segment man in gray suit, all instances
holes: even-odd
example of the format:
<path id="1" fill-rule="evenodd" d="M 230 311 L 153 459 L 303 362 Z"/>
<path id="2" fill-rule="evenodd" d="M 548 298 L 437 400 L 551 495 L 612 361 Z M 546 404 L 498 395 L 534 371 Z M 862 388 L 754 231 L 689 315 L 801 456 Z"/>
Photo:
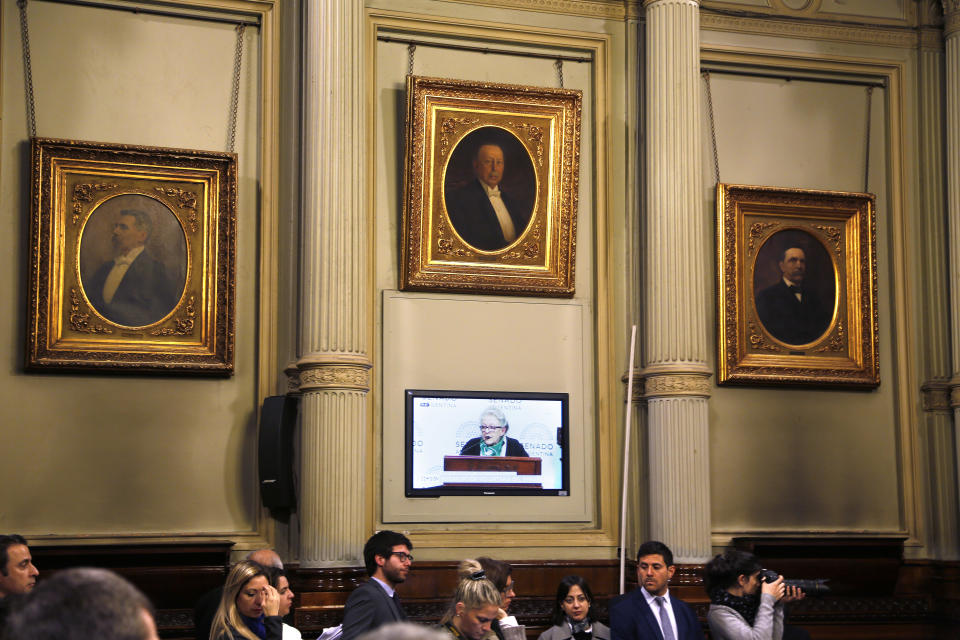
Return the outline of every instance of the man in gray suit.
<path id="1" fill-rule="evenodd" d="M 373 535 L 366 543 L 364 549 L 364 561 L 370 579 L 352 592 L 345 605 L 342 629 L 342 640 L 352 640 L 366 632 L 386 624 L 407 619 L 395 590 L 396 586 L 405 581 L 413 560 L 410 552 L 413 546 L 407 537 L 400 533 L 384 530 Z"/>

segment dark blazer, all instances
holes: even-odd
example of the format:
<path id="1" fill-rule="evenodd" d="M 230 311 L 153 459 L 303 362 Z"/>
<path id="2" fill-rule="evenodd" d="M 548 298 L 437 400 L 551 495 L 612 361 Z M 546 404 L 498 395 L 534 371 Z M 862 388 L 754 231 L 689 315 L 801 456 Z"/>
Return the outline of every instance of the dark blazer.
<path id="1" fill-rule="evenodd" d="M 282 640 L 282 618 L 279 616 L 268 616 L 264 618 L 264 623 L 266 634 L 266 640 Z M 237 629 L 231 629 L 231 634 L 229 637 L 223 633 L 218 640 L 247 640 Z"/>
<path id="2" fill-rule="evenodd" d="M 219 607 L 224 587 L 218 586 L 202 595 L 195 606 L 193 616 L 195 628 L 195 636 L 196 640 L 209 640 L 210 631 L 214 617 Z"/>
<path id="3" fill-rule="evenodd" d="M 367 582 L 359 586 L 350 594 L 345 605 L 342 629 L 342 640 L 350 640 L 366 632 L 392 622 L 405 621 L 407 617 L 401 606 L 387 595 L 386 591 L 371 577 Z"/>
<path id="4" fill-rule="evenodd" d="M 610 606 L 611 640 L 663 640 L 663 634 L 656 617 L 648 604 L 643 594 L 643 587 L 638 587 L 629 593 L 619 596 L 612 601 Z M 670 601 L 677 624 L 677 640 L 704 640 L 704 631 L 692 608 L 672 595 Z"/>
<path id="5" fill-rule="evenodd" d="M 454 229 L 469 245 L 482 250 L 496 250 L 504 248 L 509 244 L 504 236 L 492 204 L 483 187 L 478 180 L 474 180 L 465 186 L 446 196 L 445 203 Z M 517 199 L 504 192 L 501 187 L 501 197 L 513 222 L 518 239 L 523 234 L 532 213 L 532 203 L 526 206 Z"/>
<path id="6" fill-rule="evenodd" d="M 89 282 L 84 282 L 84 291 L 95 309 L 110 321 L 127 326 L 143 326 L 157 322 L 173 309 L 177 301 L 179 291 L 171 284 L 162 264 L 143 251 L 137 257 L 130 265 L 120 283 L 110 303 L 106 303 L 103 297 L 103 290 L 106 279 L 114 265 L 114 261 L 107 261 L 98 268 Z"/>
<path id="7" fill-rule="evenodd" d="M 828 308 L 822 304 L 816 292 L 807 287 L 802 292 L 802 302 L 798 300 L 782 279 L 778 283 L 762 290 L 755 296 L 758 315 L 763 326 L 776 338 L 788 344 L 806 344 L 818 338 L 827 330 L 832 313 L 832 305 Z"/>
<path id="8" fill-rule="evenodd" d="M 506 456 L 521 457 L 529 457 L 529 455 L 519 441 L 504 436 L 506 443 Z M 468 441 L 461 449 L 460 455 L 469 456 L 477 456 L 481 455 L 480 451 L 481 437 L 477 437 Z"/>

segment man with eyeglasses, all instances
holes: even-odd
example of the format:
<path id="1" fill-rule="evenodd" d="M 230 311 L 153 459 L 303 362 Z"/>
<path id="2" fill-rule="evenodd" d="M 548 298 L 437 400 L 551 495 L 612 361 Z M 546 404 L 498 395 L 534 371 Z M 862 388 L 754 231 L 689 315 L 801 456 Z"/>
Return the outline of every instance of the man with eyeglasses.
<path id="1" fill-rule="evenodd" d="M 481 436 L 470 439 L 462 448 L 459 455 L 468 456 L 496 456 L 529 457 L 523 446 L 519 441 L 506 437 L 509 425 L 503 412 L 495 407 L 489 407 L 481 414 L 479 424 Z"/>
<path id="2" fill-rule="evenodd" d="M 373 535 L 364 545 L 364 561 L 370 580 L 356 588 L 349 597 L 345 605 L 342 629 L 342 640 L 349 640 L 389 623 L 406 621 L 407 617 L 395 592 L 396 586 L 405 581 L 413 561 L 411 550 L 413 546 L 409 539 L 401 533 L 385 530 Z"/>

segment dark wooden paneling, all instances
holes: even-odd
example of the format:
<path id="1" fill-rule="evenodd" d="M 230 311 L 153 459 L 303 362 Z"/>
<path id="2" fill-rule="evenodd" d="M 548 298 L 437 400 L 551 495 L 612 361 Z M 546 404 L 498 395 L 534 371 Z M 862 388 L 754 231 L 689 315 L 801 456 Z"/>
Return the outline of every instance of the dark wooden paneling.
<path id="1" fill-rule="evenodd" d="M 757 540 L 752 546 L 769 566 L 791 577 L 828 577 L 844 587 L 823 598 L 810 598 L 790 606 L 788 621 L 808 630 L 814 640 L 907 638 L 913 640 L 960 640 L 960 562 L 891 561 L 891 545 L 853 541 L 791 540 L 779 545 Z M 79 566 L 97 566 L 115 569 L 143 590 L 157 606 L 157 621 L 162 639 L 193 638 L 192 610 L 197 597 L 225 581 L 231 542 L 203 544 L 75 545 L 30 547 L 43 579 L 60 569 Z M 518 595 L 510 608 L 534 639 L 548 626 L 558 583 L 565 575 L 576 574 L 586 578 L 594 591 L 596 612 L 601 620 L 606 620 L 609 601 L 618 594 L 619 564 L 616 560 L 511 562 Z M 310 569 L 288 564 L 288 573 L 297 595 L 294 623 L 306 638 L 315 637 L 322 628 L 339 624 L 347 597 L 367 577 L 362 567 Z M 407 581 L 398 590 L 412 619 L 432 624 L 441 617 L 456 583 L 456 562 L 416 562 Z M 702 585 L 702 565 L 679 565 L 671 585 L 672 593 L 691 604 L 703 622 L 709 603 Z M 636 586 L 634 562 L 627 566 L 628 590 Z M 866 575 L 874 576 L 879 583 L 859 586 Z"/>
<path id="2" fill-rule="evenodd" d="M 192 613 L 195 602 L 204 593 L 224 583 L 229 565 L 229 555 L 233 542 L 224 541 L 205 543 L 170 543 L 102 545 L 30 545 L 31 553 L 40 573 L 40 581 L 60 570 L 77 567 L 101 567 L 115 571 L 133 583 L 150 598 L 157 610 L 156 617 L 160 637 L 167 639 L 193 638 L 193 624 Z"/>

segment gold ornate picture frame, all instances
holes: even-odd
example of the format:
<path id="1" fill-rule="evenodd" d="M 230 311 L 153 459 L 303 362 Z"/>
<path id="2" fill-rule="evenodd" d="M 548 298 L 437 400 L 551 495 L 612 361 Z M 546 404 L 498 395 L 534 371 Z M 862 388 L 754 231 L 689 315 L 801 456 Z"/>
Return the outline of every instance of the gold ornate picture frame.
<path id="1" fill-rule="evenodd" d="M 108 370 L 195 373 L 229 375 L 234 365 L 235 252 L 237 173 L 236 154 L 34 138 L 31 142 L 31 209 L 26 366 L 28 370 Z"/>
<path id="2" fill-rule="evenodd" d="M 573 296 L 579 175 L 579 146 L 582 96 L 580 91 L 408 76 L 407 151 L 404 184 L 404 212 L 401 262 L 401 289 L 415 290 L 568 297 Z"/>
<path id="3" fill-rule="evenodd" d="M 718 383 L 876 387 L 879 383 L 875 197 L 871 194 L 720 184 L 717 188 L 718 240 Z"/>

